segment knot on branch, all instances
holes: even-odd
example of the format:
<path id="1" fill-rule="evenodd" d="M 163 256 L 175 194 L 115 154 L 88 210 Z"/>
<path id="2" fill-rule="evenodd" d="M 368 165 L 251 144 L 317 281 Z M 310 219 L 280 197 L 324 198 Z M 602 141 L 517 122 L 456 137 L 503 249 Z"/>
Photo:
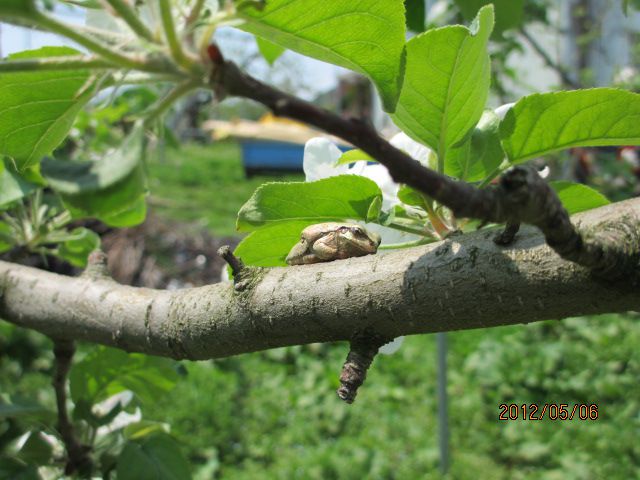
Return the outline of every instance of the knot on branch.
<path id="1" fill-rule="evenodd" d="M 83 277 L 85 277 L 96 280 L 101 279 L 111 279 L 110 273 L 108 269 L 108 257 L 102 250 L 96 249 L 89 254 L 86 267 L 82 274 Z"/>
<path id="2" fill-rule="evenodd" d="M 341 385 L 336 392 L 339 398 L 349 404 L 353 403 L 357 394 L 358 389 L 365 381 L 367 372 L 380 347 L 389 342 L 389 338 L 384 338 L 370 331 L 365 331 L 355 335 L 350 344 L 350 349 L 340 375 L 340 381 Z"/>

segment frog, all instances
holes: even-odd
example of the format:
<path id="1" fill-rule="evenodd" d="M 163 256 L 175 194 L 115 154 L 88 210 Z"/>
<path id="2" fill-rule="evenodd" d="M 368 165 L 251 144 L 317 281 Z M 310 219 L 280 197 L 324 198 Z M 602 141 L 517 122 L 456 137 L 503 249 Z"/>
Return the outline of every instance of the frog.
<path id="1" fill-rule="evenodd" d="M 379 235 L 366 229 L 360 225 L 348 223 L 327 222 L 308 226 L 302 231 L 300 241 L 294 245 L 286 258 L 287 265 L 299 265 L 326 262 L 353 257 L 358 257 L 376 253 L 381 240 Z"/>

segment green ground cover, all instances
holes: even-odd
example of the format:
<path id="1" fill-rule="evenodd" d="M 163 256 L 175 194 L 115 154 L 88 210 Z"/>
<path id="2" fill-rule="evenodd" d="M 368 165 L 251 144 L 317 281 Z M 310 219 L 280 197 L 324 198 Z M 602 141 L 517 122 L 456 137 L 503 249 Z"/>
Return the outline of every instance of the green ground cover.
<path id="1" fill-rule="evenodd" d="M 194 222 L 208 229 L 216 236 L 238 235 L 235 229 L 235 220 L 238 210 L 258 186 L 268 181 L 304 181 L 303 174 L 286 174 L 254 177 L 246 179 L 242 168 L 240 147 L 236 142 L 228 140 L 214 143 L 209 145 L 191 144 L 182 145 L 179 149 L 167 148 L 164 155 L 152 157 L 149 163 L 149 186 L 151 191 L 150 204 L 154 211 L 170 219 L 182 222 Z"/>

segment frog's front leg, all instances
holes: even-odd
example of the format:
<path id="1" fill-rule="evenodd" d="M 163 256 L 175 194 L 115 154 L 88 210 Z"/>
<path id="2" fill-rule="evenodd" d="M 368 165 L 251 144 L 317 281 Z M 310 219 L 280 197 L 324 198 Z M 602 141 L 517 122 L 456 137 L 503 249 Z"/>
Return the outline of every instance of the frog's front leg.
<path id="1" fill-rule="evenodd" d="M 338 247 L 338 238 L 334 233 L 330 233 L 315 241 L 312 249 L 316 257 L 318 257 L 319 261 L 329 261 L 334 260 L 341 257 L 337 257 Z"/>

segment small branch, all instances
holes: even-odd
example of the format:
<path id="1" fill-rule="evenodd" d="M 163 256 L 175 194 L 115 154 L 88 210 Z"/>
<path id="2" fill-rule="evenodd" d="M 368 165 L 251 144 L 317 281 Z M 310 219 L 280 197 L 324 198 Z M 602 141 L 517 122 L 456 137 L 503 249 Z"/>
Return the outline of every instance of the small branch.
<path id="1" fill-rule="evenodd" d="M 534 50 L 538 53 L 548 67 L 554 70 L 560 77 L 563 83 L 575 89 L 583 88 L 581 84 L 572 78 L 564 67 L 553 60 L 548 53 L 524 27 L 520 29 L 520 33 Z"/>
<path id="2" fill-rule="evenodd" d="M 153 34 L 140 19 L 136 11 L 124 0 L 105 0 L 120 16 L 124 20 L 134 33 L 135 33 L 140 37 L 154 43 L 157 42 L 153 35 Z"/>
<path id="3" fill-rule="evenodd" d="M 188 70 L 191 68 L 191 63 L 184 53 L 182 47 L 179 42 L 176 31 L 172 15 L 170 0 L 158 0 L 163 28 L 165 36 L 173 57 L 176 62 Z"/>
<path id="4" fill-rule="evenodd" d="M 172 89 L 170 90 L 168 94 L 151 107 L 149 112 L 144 121 L 145 125 L 150 125 L 174 105 L 177 100 L 189 92 L 198 87 L 199 82 L 192 80 L 188 80 L 177 85 Z"/>
<path id="5" fill-rule="evenodd" d="M 87 474 L 91 472 L 93 466 L 92 461 L 89 455 L 90 448 L 81 444 L 75 435 L 74 428 L 68 415 L 66 403 L 67 403 L 67 396 L 66 392 L 68 375 L 70 370 L 73 356 L 75 352 L 75 347 L 73 341 L 54 339 L 55 368 L 53 381 L 53 385 L 55 392 L 58 415 L 57 429 L 65 446 L 67 454 L 67 460 L 65 468 L 65 474 L 70 475 L 76 472 L 83 474 Z"/>
<path id="6" fill-rule="evenodd" d="M 237 257 L 232 253 L 230 247 L 227 245 L 223 245 L 225 246 L 220 247 L 217 252 L 220 257 L 224 259 L 231 268 L 234 277 L 240 274 L 245 267 L 244 263 Z"/>
<path id="7" fill-rule="evenodd" d="M 186 26 L 189 27 L 193 25 L 199 18 L 204 6 L 206 0 L 196 0 L 191 10 L 186 19 Z"/>
<path id="8" fill-rule="evenodd" d="M 59 34 L 72 40 L 103 58 L 116 64 L 122 67 L 140 70 L 147 70 L 152 66 L 142 58 L 136 58 L 121 54 L 111 46 L 104 44 L 87 36 L 70 25 L 61 22 L 54 18 L 40 12 L 32 18 L 36 24 L 51 32 Z"/>
<path id="9" fill-rule="evenodd" d="M 341 386 L 337 389 L 337 394 L 339 398 L 349 404 L 353 403 L 357 394 L 358 389 L 365 381 L 367 372 L 380 347 L 392 340 L 390 339 L 385 339 L 369 331 L 366 331 L 354 336 L 350 343 L 350 349 L 346 360 L 342 368 L 340 379 Z"/>
<path id="10" fill-rule="evenodd" d="M 95 56 L 65 56 L 63 57 L 55 57 L 36 59 L 22 59 L 0 62 L 0 73 L 34 71 L 59 71 L 81 69 L 85 69 L 100 70 L 105 69 L 114 70 L 120 68 L 119 65 L 113 63 Z"/>

